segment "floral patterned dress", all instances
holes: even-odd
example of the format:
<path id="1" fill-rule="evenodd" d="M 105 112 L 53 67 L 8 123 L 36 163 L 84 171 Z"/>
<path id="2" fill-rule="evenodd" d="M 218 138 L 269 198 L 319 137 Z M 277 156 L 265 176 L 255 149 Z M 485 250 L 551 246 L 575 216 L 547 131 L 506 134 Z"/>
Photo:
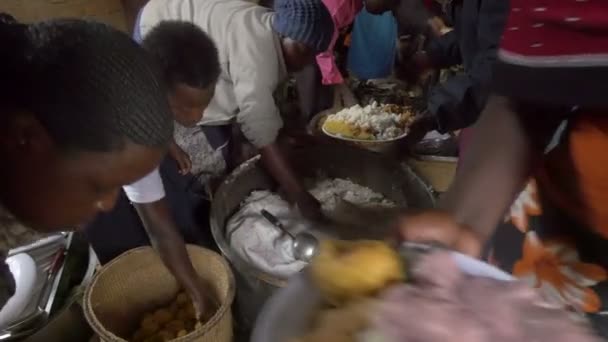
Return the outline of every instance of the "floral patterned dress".
<path id="1" fill-rule="evenodd" d="M 597 330 L 604 336 L 608 337 L 608 168 L 608 118 L 594 114 L 585 114 L 571 120 L 559 144 L 547 154 L 543 164 L 519 195 L 505 219 L 496 232 L 488 256 L 490 262 L 508 271 L 539 289 L 546 298 L 561 305 L 582 317 L 588 317 Z"/>

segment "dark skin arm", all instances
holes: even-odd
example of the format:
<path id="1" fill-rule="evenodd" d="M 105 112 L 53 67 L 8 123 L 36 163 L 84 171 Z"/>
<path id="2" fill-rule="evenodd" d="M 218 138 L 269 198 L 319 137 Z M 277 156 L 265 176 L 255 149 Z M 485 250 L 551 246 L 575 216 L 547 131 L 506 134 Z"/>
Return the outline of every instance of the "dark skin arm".
<path id="1" fill-rule="evenodd" d="M 563 118 L 557 111 L 535 109 L 529 106 L 515 104 L 506 98 L 494 96 L 489 101 L 475 129 L 475 134 L 464 158 L 461 171 L 449 190 L 439 204 L 439 210 L 405 216 L 400 223 L 400 230 L 403 238 L 407 240 L 428 241 L 437 241 L 468 254 L 479 255 L 482 246 L 490 237 L 506 211 L 542 156 L 547 143 Z"/>
<path id="2" fill-rule="evenodd" d="M 185 242 L 174 223 L 169 207 L 165 199 L 160 200 L 152 203 L 139 204 L 133 203 L 150 238 L 153 247 L 156 249 L 165 265 L 192 298 L 196 311 L 198 317 L 204 313 L 207 296 L 202 282 L 196 273 L 187 253 Z"/>
<path id="3" fill-rule="evenodd" d="M 285 191 L 290 201 L 296 203 L 304 216 L 313 219 L 321 219 L 320 203 L 309 193 L 299 181 L 293 170 L 286 159 L 277 143 L 276 142 L 260 149 L 261 158 L 264 166 L 273 177 L 281 186 Z"/>

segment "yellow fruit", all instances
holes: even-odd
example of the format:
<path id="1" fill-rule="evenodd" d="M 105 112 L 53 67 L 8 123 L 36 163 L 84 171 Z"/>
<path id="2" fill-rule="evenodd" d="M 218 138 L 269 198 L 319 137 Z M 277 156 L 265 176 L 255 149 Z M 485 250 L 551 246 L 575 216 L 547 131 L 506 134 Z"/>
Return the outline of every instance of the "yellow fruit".
<path id="1" fill-rule="evenodd" d="M 322 126 L 324 130 L 331 134 L 348 138 L 366 140 L 372 139 L 373 136 L 369 133 L 355 127 L 341 120 L 337 120 L 327 119 Z"/>
<path id="2" fill-rule="evenodd" d="M 384 288 L 391 283 L 403 281 L 405 277 L 403 260 L 398 253 L 384 242 L 367 240 L 355 241 L 325 240 L 320 243 L 318 255 L 313 259 L 310 268 L 311 275 L 314 282 L 329 302 L 335 304 L 339 304 L 351 299 L 369 296 Z"/>

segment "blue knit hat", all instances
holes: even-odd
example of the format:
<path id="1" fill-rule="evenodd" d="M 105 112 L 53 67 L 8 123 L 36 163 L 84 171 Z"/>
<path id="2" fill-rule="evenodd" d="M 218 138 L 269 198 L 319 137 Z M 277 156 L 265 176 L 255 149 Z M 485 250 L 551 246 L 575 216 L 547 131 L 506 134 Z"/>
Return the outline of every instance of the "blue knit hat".
<path id="1" fill-rule="evenodd" d="M 312 48 L 317 52 L 321 52 L 327 50 L 334 34 L 334 25 L 333 20 L 329 12 L 321 0 L 274 0 L 274 8 L 276 13 L 273 24 L 274 29 L 281 35 L 302 43 Z"/>

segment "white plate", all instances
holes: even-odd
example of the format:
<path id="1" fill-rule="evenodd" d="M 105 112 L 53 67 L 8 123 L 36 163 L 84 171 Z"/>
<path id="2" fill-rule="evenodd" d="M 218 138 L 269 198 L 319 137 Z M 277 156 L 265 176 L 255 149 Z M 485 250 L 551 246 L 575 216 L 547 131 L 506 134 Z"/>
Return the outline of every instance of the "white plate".
<path id="1" fill-rule="evenodd" d="M 15 293 L 7 302 L 0 312 L 0 328 L 4 328 L 17 320 L 31 301 L 35 287 L 37 278 L 37 268 L 34 260 L 28 254 L 20 253 L 7 258 L 6 261 L 14 278 L 16 287 Z"/>
<path id="2" fill-rule="evenodd" d="M 308 328 L 311 317 L 322 304 L 321 295 L 312 282 L 306 271 L 291 278 L 287 286 L 280 290 L 266 302 L 257 319 L 251 338 L 251 342 L 285 342 L 304 334 Z M 515 280 L 512 276 L 489 264 L 459 253 L 453 252 L 454 258 L 459 268 L 465 273 L 475 276 L 487 277 L 505 281 Z"/>
<path id="3" fill-rule="evenodd" d="M 365 143 L 384 143 L 393 142 L 402 139 L 407 136 L 409 131 L 407 130 L 402 134 L 396 137 L 389 139 L 382 140 L 374 139 L 370 139 L 366 140 L 364 139 L 360 139 L 350 138 L 339 135 L 334 134 L 326 130 L 325 125 L 324 123 L 321 128 L 323 133 L 328 136 L 335 139 L 352 142 Z"/>

